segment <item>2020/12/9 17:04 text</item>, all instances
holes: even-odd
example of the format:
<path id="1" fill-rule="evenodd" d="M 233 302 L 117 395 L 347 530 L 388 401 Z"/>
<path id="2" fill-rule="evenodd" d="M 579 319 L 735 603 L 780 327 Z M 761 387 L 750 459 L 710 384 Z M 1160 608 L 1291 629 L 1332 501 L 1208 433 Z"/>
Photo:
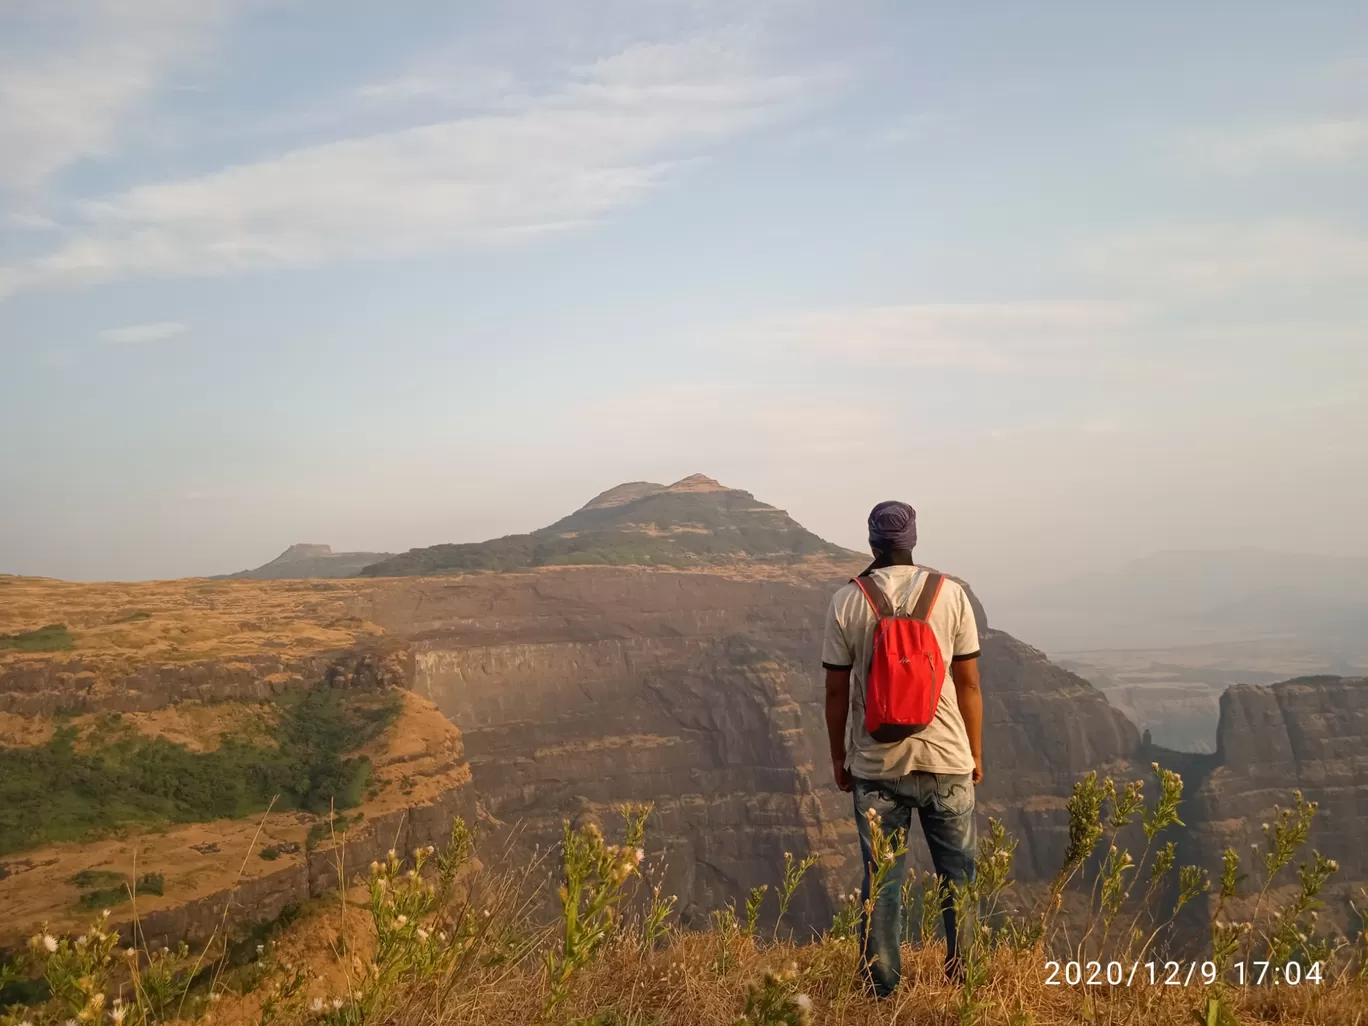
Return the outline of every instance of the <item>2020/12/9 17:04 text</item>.
<path id="1" fill-rule="evenodd" d="M 1046 963 L 1046 986 L 1125 986 L 1148 985 L 1179 986 L 1210 986 L 1215 984 L 1220 973 L 1215 961 L 1202 962 L 1154 961 L 1123 963 L 1119 961 L 1102 962 L 1098 961 L 1050 961 Z M 1304 964 L 1295 960 L 1280 965 L 1265 961 L 1253 960 L 1231 964 L 1225 974 L 1226 981 L 1239 985 L 1319 985 L 1323 980 L 1321 963 Z"/>

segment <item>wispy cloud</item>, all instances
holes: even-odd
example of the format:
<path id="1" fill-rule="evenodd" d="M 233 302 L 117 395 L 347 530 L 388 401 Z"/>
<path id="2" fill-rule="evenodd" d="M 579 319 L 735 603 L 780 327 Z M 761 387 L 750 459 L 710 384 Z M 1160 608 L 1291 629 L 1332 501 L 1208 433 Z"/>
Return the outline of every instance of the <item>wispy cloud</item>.
<path id="1" fill-rule="evenodd" d="M 812 79 L 760 72 L 745 51 L 700 40 L 679 44 L 637 45 L 569 73 L 558 87 L 541 93 L 508 96 L 493 109 L 412 127 L 299 148 L 276 157 L 189 179 L 146 185 L 84 204 L 72 238 L 55 251 L 9 269 L 11 289 L 57 281 L 82 282 L 129 276 L 215 275 L 255 269 L 306 267 L 337 259 L 381 257 L 475 241 L 488 242 L 583 224 L 639 199 L 688 161 L 707 154 L 712 144 L 783 117 L 807 95 Z"/>
<path id="2" fill-rule="evenodd" d="M 724 334 L 725 344 L 804 355 L 840 355 L 841 359 L 888 365 L 955 368 L 995 372 L 1056 366 L 1059 361 L 1100 352 L 1116 333 L 1135 324 L 1140 312 L 1129 304 L 1095 301 L 1027 301 L 858 307 L 764 319 L 737 326 Z"/>
<path id="3" fill-rule="evenodd" d="M 1089 246 L 1078 261 L 1090 273 L 1124 285 L 1133 294 L 1161 291 L 1172 298 L 1223 295 L 1247 288 L 1297 284 L 1325 286 L 1360 281 L 1368 275 L 1368 236 L 1341 226 L 1306 220 L 1254 220 L 1242 222 L 1182 224 L 1134 232 Z"/>
<path id="4" fill-rule="evenodd" d="M 165 340 L 183 334 L 187 329 L 185 325 L 175 322 L 156 322 L 103 330 L 96 335 L 101 342 L 112 344 L 137 344 Z"/>
<path id="5" fill-rule="evenodd" d="M 1176 151 L 1179 161 L 1202 170 L 1228 172 L 1255 172 L 1277 167 L 1300 166 L 1326 167 L 1340 165 L 1368 157 L 1368 118 L 1318 120 L 1232 129 L 1207 130 L 1187 132 L 1178 137 Z"/>
<path id="6" fill-rule="evenodd" d="M 78 160 L 111 152 L 120 122 L 146 100 L 165 73 L 201 48 L 228 6 L 230 0 L 117 0 L 53 0 L 43 4 L 22 4 L 0 16 L 0 37 L 9 40 L 0 50 L 0 192 L 21 195 L 42 189 L 53 175 Z M 60 37 L 62 45 L 50 45 L 52 36 Z"/>

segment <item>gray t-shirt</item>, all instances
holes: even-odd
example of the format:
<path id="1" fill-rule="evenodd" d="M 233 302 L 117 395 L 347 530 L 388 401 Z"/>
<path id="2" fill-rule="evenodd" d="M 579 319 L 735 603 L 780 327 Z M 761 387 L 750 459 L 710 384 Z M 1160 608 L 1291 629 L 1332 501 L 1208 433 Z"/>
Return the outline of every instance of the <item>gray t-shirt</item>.
<path id="1" fill-rule="evenodd" d="M 873 741 L 865 727 L 865 687 L 877 618 L 859 587 L 849 582 L 834 595 L 827 612 L 822 661 L 827 669 L 851 669 L 850 706 L 847 719 L 846 766 L 854 776 L 866 779 L 895 779 L 914 771 L 941 773 L 969 773 L 975 765 L 948 668 L 953 660 L 971 658 L 979 654 L 979 638 L 972 606 L 963 588 L 947 576 L 927 621 L 941 648 L 947 674 L 933 720 L 923 731 L 894 744 Z M 925 566 L 895 565 L 874 570 L 871 574 L 900 614 L 911 611 L 930 572 Z"/>

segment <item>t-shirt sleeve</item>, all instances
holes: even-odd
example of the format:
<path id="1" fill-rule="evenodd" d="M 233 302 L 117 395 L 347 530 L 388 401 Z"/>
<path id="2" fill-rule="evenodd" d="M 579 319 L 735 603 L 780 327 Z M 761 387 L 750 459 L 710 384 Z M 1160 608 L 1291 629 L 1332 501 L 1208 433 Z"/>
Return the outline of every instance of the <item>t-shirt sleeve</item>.
<path id="1" fill-rule="evenodd" d="M 980 657 L 980 645 L 975 615 L 967 593 L 961 586 L 958 590 L 959 594 L 959 614 L 954 633 L 953 661 L 963 661 Z"/>
<path id="2" fill-rule="evenodd" d="M 853 655 L 848 639 L 837 614 L 839 593 L 831 599 L 826 615 L 822 656 L 822 665 L 826 670 L 849 670 L 853 665 Z"/>

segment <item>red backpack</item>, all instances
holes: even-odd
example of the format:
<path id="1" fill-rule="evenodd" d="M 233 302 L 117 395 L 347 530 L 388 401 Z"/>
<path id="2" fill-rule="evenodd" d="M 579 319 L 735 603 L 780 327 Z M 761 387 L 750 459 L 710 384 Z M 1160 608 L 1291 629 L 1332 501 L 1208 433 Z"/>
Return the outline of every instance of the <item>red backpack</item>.
<path id="1" fill-rule="evenodd" d="M 923 730 L 933 720 L 938 704 L 946 670 L 940 645 L 927 621 L 942 586 L 944 574 L 930 571 L 910 615 L 898 615 L 888 597 L 871 576 L 852 579 L 865 596 L 878 619 L 873 638 L 872 657 L 865 688 L 865 728 L 873 740 L 882 744 L 900 741 Z"/>

